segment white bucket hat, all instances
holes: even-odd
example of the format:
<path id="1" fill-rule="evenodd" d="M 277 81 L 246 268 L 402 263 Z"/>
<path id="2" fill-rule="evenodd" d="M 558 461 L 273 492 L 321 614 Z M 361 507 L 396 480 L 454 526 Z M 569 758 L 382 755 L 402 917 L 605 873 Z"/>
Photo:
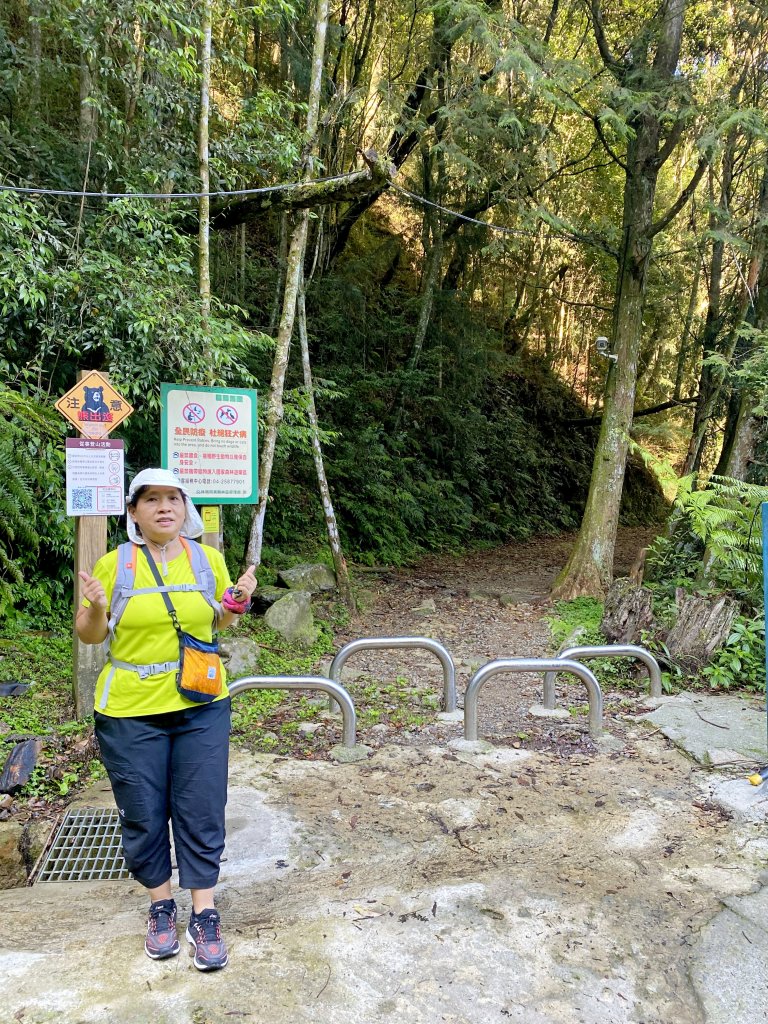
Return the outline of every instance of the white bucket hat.
<path id="1" fill-rule="evenodd" d="M 181 535 L 191 538 L 196 538 L 202 535 L 204 531 L 202 520 L 194 505 L 186 488 L 171 471 L 159 468 L 150 468 L 141 471 L 134 477 L 129 486 L 127 497 L 127 505 L 133 505 L 136 493 L 140 488 L 149 486 L 172 487 L 177 489 L 182 493 L 185 502 L 186 516 L 180 531 Z M 137 544 L 146 543 L 138 531 L 132 518 L 129 513 L 126 518 L 126 527 L 128 535 L 131 541 Z"/>

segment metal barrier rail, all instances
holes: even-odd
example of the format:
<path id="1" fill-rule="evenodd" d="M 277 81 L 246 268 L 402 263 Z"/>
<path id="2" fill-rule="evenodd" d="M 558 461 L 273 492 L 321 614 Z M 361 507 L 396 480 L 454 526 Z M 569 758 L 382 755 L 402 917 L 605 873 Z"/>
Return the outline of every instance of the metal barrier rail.
<path id="1" fill-rule="evenodd" d="M 346 747 L 354 747 L 356 743 L 356 715 L 352 698 L 346 689 L 339 684 L 322 676 L 295 677 L 291 676 L 248 676 L 227 683 L 230 696 L 235 696 L 245 690 L 254 688 L 269 689 L 317 689 L 328 694 L 340 705 L 343 719 L 343 732 L 342 745 Z"/>
<path id="2" fill-rule="evenodd" d="M 609 657 L 631 657 L 645 664 L 648 670 L 651 698 L 662 697 L 661 667 L 655 657 L 647 649 L 634 645 L 602 645 L 600 646 L 575 646 L 562 651 L 556 658 L 580 661 L 587 659 Z M 544 675 L 543 706 L 550 710 L 556 707 L 555 686 L 556 671 L 549 671 Z"/>
<path id="3" fill-rule="evenodd" d="M 464 735 L 467 740 L 478 740 L 477 704 L 479 692 L 485 683 L 494 675 L 504 672 L 520 673 L 527 672 L 563 672 L 574 674 L 584 682 L 588 690 L 589 702 L 589 732 L 593 739 L 599 737 L 602 731 L 602 693 L 598 682 L 594 674 L 579 662 L 563 658 L 511 658 L 492 661 L 480 668 L 471 679 L 465 694 L 464 707 L 465 720 Z"/>
<path id="4" fill-rule="evenodd" d="M 378 638 L 363 638 L 350 641 L 337 652 L 329 668 L 329 678 L 340 684 L 342 668 L 349 657 L 360 650 L 398 648 L 422 648 L 435 653 L 442 665 L 444 681 L 443 690 L 443 711 L 454 712 L 457 706 L 455 672 L 455 667 L 452 657 L 446 648 L 438 642 L 426 637 L 380 637 Z"/>

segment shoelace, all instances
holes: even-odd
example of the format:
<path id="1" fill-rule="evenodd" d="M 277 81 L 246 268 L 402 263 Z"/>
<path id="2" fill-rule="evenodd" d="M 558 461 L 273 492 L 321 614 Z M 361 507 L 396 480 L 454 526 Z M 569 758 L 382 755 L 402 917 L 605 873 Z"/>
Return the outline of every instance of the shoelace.
<path id="1" fill-rule="evenodd" d="M 206 943 L 221 941 L 221 936 L 220 919 L 217 913 L 212 913 L 202 918 L 196 918 L 193 923 L 195 929 L 198 935 L 198 941 Z"/>
<path id="2" fill-rule="evenodd" d="M 176 913 L 174 909 L 170 909 L 163 907 L 151 909 L 149 915 L 149 927 L 153 934 L 170 931 L 174 925 Z M 160 921 L 161 917 L 165 919 L 164 923 L 161 925 Z"/>

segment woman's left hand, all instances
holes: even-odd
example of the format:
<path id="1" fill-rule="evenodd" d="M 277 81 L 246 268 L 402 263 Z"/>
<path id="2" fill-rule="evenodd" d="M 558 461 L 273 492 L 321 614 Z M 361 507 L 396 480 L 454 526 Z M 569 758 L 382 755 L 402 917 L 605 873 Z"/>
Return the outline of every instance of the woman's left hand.
<path id="1" fill-rule="evenodd" d="M 252 563 L 240 577 L 233 588 L 233 595 L 237 600 L 246 601 L 250 600 L 257 587 L 257 580 L 255 574 L 256 565 Z"/>

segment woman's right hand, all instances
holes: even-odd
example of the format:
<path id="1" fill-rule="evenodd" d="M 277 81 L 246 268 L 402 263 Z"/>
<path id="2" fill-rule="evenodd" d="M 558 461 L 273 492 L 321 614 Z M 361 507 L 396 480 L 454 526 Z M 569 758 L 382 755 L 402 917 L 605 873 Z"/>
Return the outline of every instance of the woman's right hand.
<path id="1" fill-rule="evenodd" d="M 77 574 L 82 582 L 82 596 L 87 599 L 94 608 L 102 611 L 106 611 L 107 605 L 106 593 L 102 584 L 98 578 L 90 576 L 85 571 L 81 571 Z"/>

